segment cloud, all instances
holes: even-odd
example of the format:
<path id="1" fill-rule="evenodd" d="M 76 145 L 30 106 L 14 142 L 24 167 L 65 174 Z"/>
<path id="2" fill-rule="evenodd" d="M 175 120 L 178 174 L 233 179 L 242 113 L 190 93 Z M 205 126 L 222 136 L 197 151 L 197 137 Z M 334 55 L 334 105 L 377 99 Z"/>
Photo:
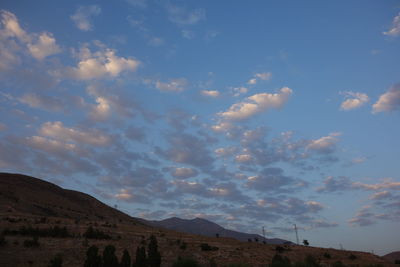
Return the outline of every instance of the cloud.
<path id="1" fill-rule="evenodd" d="M 71 19 L 75 24 L 77 28 L 83 31 L 89 31 L 93 29 L 93 26 L 91 21 L 92 17 L 97 16 L 101 13 L 101 9 L 99 6 L 95 5 L 90 5 L 92 6 L 80 6 L 72 16 L 71 14 Z"/>
<path id="2" fill-rule="evenodd" d="M 364 206 L 359 210 L 353 218 L 349 220 L 349 224 L 355 226 L 368 226 L 376 223 L 375 219 L 374 221 L 375 214 L 370 211 L 371 207 L 372 206 Z"/>
<path id="3" fill-rule="evenodd" d="M 196 24 L 201 21 L 205 19 L 206 15 L 205 9 L 201 8 L 194 9 L 189 11 L 187 10 L 183 7 L 175 6 L 177 5 L 167 4 L 166 8 L 168 15 L 169 20 L 174 23 L 180 26 L 183 26 Z"/>
<path id="4" fill-rule="evenodd" d="M 246 94 L 248 92 L 248 88 L 244 87 L 236 87 L 232 88 L 233 95 L 236 97 L 240 96 L 242 94 Z"/>
<path id="5" fill-rule="evenodd" d="M 180 167 L 176 168 L 170 174 L 176 178 L 186 179 L 187 178 L 194 177 L 198 175 L 198 171 L 192 168 Z"/>
<path id="6" fill-rule="evenodd" d="M 7 130 L 8 127 L 4 124 L 0 122 L 0 132 L 3 131 Z"/>
<path id="7" fill-rule="evenodd" d="M 239 163 L 244 163 L 252 161 L 252 156 L 248 154 L 239 154 L 241 155 L 237 155 L 235 158 L 235 161 Z"/>
<path id="8" fill-rule="evenodd" d="M 400 182 L 393 181 L 390 179 L 384 179 L 386 180 L 381 183 L 373 184 L 367 184 L 359 182 L 357 182 L 353 183 L 353 187 L 356 188 L 368 190 L 372 190 L 391 189 L 400 189 Z"/>
<path id="9" fill-rule="evenodd" d="M 275 193 L 288 192 L 292 191 L 301 181 L 285 175 L 283 169 L 274 167 L 269 168 L 265 168 L 256 175 L 247 177 L 246 187 L 263 192 Z"/>
<path id="10" fill-rule="evenodd" d="M 133 58 L 128 58 L 120 57 L 116 55 L 116 51 L 111 49 L 105 49 L 92 53 L 86 45 L 80 49 L 78 56 L 80 61 L 78 63 L 77 67 L 73 68 L 69 68 L 69 72 L 72 77 L 76 79 L 85 80 L 97 79 L 109 77 L 113 78 L 118 77 L 121 73 L 126 72 L 135 72 L 141 62 Z"/>
<path id="11" fill-rule="evenodd" d="M 322 137 L 318 139 L 312 140 L 310 142 L 307 146 L 306 148 L 322 154 L 327 154 L 331 153 L 335 150 L 336 146 L 336 144 L 338 141 L 337 136 L 338 136 L 342 135 L 339 133 L 332 133 L 328 136 Z"/>
<path id="12" fill-rule="evenodd" d="M 245 99 L 245 101 L 234 104 L 226 111 L 217 113 L 218 116 L 226 120 L 244 120 L 249 118 L 268 109 L 276 108 L 281 108 L 287 101 L 292 92 L 291 88 L 285 87 L 281 88 L 279 92 L 274 94 L 266 93 L 262 93 L 253 95 Z"/>
<path id="13" fill-rule="evenodd" d="M 59 53 L 61 50 L 57 44 L 55 38 L 49 33 L 42 33 L 41 36 L 40 34 L 36 43 L 28 44 L 28 48 L 30 52 L 33 57 L 39 60 L 43 60 L 47 56 Z"/>
<path id="14" fill-rule="evenodd" d="M 220 92 L 215 90 L 202 90 L 201 93 L 203 96 L 214 97 L 214 98 L 219 96 L 220 94 Z"/>
<path id="15" fill-rule="evenodd" d="M 33 93 L 27 93 L 29 94 L 25 94 L 18 99 L 20 102 L 28 105 L 31 107 L 36 108 L 40 108 L 45 110 L 54 111 L 60 111 L 64 109 L 64 105 L 63 101 L 55 97 L 42 95 Z"/>
<path id="16" fill-rule="evenodd" d="M 369 199 L 374 200 L 380 200 L 385 199 L 393 197 L 392 196 L 391 192 L 387 191 L 381 191 L 383 192 L 378 192 L 373 194 Z"/>
<path id="17" fill-rule="evenodd" d="M 146 8 L 148 3 L 146 2 L 149 0 L 126 0 L 126 2 L 135 7 L 144 8 Z"/>
<path id="18" fill-rule="evenodd" d="M 317 192 L 323 193 L 330 192 L 342 192 L 346 190 L 348 190 L 352 188 L 352 184 L 349 178 L 343 176 L 336 178 L 332 176 L 328 176 L 324 181 L 324 185 L 321 187 L 317 188 Z"/>
<path id="19" fill-rule="evenodd" d="M 96 146 L 104 146 L 108 144 L 112 140 L 110 140 L 109 136 L 105 135 L 97 130 L 82 130 L 71 128 L 65 127 L 62 122 L 58 121 L 53 122 L 47 122 L 43 124 L 39 130 L 39 133 L 45 136 L 51 137 L 57 140 L 61 140 L 65 142 L 75 142 L 78 144 L 86 144 Z"/>
<path id="20" fill-rule="evenodd" d="M 135 196 L 130 191 L 130 190 L 123 188 L 124 189 L 120 189 L 119 193 L 115 194 L 115 198 L 119 200 L 128 201 L 128 202 L 130 201 L 134 201 Z"/>
<path id="21" fill-rule="evenodd" d="M 8 68 L 7 64 L 17 63 L 19 60 L 16 54 L 19 50 L 22 50 L 18 43 L 9 41 L 13 38 L 18 40 L 31 56 L 38 60 L 42 60 L 47 57 L 58 53 L 62 50 L 60 48 L 56 43 L 56 41 L 52 34 L 45 32 L 40 34 L 32 33 L 28 33 L 20 27 L 17 17 L 13 13 L 3 10 L 0 12 L 1 16 L 1 21 L 2 27 L 0 31 L 0 40 L 2 40 L 0 47 L 2 63 L 1 63 L 3 69 Z"/>
<path id="22" fill-rule="evenodd" d="M 341 105 L 340 109 L 346 111 L 358 108 L 360 107 L 369 101 L 369 99 L 368 95 L 364 94 L 365 93 L 353 92 L 350 91 L 348 92 L 341 93 L 345 95 L 346 100 L 341 103 Z"/>
<path id="23" fill-rule="evenodd" d="M 400 84 L 395 84 L 397 85 L 392 86 L 388 91 L 380 96 L 378 100 L 374 105 L 373 103 L 373 113 L 384 112 L 394 111 L 400 109 Z"/>
<path id="24" fill-rule="evenodd" d="M 187 80 L 184 78 L 179 78 L 177 79 L 171 79 L 167 82 L 163 82 L 157 81 L 155 85 L 156 87 L 157 88 L 162 91 L 177 92 L 181 92 L 185 90 L 187 85 Z"/>
<path id="25" fill-rule="evenodd" d="M 225 157 L 233 155 L 236 151 L 237 149 L 234 147 L 228 147 L 224 148 L 219 148 L 214 150 L 215 154 L 222 157 Z"/>
<path id="26" fill-rule="evenodd" d="M 260 80 L 268 80 L 272 77 L 272 73 L 270 72 L 267 72 L 263 73 L 256 73 L 247 83 L 251 85 L 253 85 L 257 84 L 257 81 Z"/>
<path id="27" fill-rule="evenodd" d="M 385 35 L 391 36 L 395 37 L 400 35 L 400 12 L 399 15 L 395 16 L 392 23 L 392 28 L 391 28 L 387 31 L 382 33 Z"/>

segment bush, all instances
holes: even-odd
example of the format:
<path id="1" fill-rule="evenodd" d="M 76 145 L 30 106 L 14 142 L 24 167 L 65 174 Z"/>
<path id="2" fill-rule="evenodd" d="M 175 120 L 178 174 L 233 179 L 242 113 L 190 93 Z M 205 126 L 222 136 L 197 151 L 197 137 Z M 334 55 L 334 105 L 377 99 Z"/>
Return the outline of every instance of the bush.
<path id="1" fill-rule="evenodd" d="M 89 247 L 86 253 L 86 258 L 84 263 L 84 267 L 99 267 L 101 264 L 102 259 L 100 255 L 98 255 L 98 247 L 93 245 L 94 246 Z"/>
<path id="2" fill-rule="evenodd" d="M 0 247 L 3 246 L 4 246 L 8 243 L 7 242 L 4 236 L 2 235 L 0 235 Z"/>
<path id="3" fill-rule="evenodd" d="M 100 230 L 96 229 L 91 226 L 89 226 L 86 231 L 83 235 L 85 238 L 92 239 L 111 239 L 111 236 L 107 234 Z"/>
<path id="4" fill-rule="evenodd" d="M 179 257 L 173 264 L 172 267 L 198 267 L 202 266 L 195 260 L 190 258 L 183 258 L 183 259 Z"/>
<path id="5" fill-rule="evenodd" d="M 400 260 L 398 259 L 397 259 L 393 262 L 396 264 L 400 264 Z"/>
<path id="6" fill-rule="evenodd" d="M 117 267 L 118 265 L 118 260 L 115 254 L 115 247 L 112 245 L 108 245 L 104 248 L 103 253 L 103 267 Z"/>
<path id="7" fill-rule="evenodd" d="M 281 246 L 276 246 L 275 249 L 278 253 L 281 253 L 285 251 L 285 248 Z"/>
<path id="8" fill-rule="evenodd" d="M 350 254 L 348 258 L 351 260 L 353 260 L 357 259 L 357 256 L 353 254 Z"/>
<path id="9" fill-rule="evenodd" d="M 211 246 L 206 243 L 202 243 L 200 246 L 202 251 L 216 251 L 220 248 L 213 246 Z"/>
<path id="10" fill-rule="evenodd" d="M 273 258 L 272 259 L 271 264 L 268 266 L 273 267 L 291 267 L 291 263 L 289 259 L 286 257 L 282 256 L 279 254 L 275 254 Z"/>
<path id="11" fill-rule="evenodd" d="M 345 267 L 345 266 L 341 261 L 337 261 L 333 263 L 332 266 L 333 267 Z"/>
<path id="12" fill-rule="evenodd" d="M 330 259 L 331 257 L 331 255 L 327 252 L 326 251 L 323 255 L 325 258 Z"/>
<path id="13" fill-rule="evenodd" d="M 180 245 L 180 249 L 185 250 L 187 248 L 187 244 L 184 242 L 183 241 Z"/>

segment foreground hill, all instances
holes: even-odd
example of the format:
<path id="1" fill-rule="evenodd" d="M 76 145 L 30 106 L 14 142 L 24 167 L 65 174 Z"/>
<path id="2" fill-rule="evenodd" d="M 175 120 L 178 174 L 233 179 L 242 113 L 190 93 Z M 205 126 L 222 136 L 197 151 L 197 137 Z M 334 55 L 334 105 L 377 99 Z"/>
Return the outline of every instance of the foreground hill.
<path id="1" fill-rule="evenodd" d="M 32 177 L 18 174 L 0 173 L 0 211 L 9 211 L 27 213 L 32 215 L 45 216 L 62 217 L 74 219 L 101 220 L 113 221 L 139 222 L 128 215 L 108 206 L 89 195 L 78 191 L 64 189 L 54 184 Z"/>
<path id="2" fill-rule="evenodd" d="M 101 255 L 106 245 L 113 245 L 116 250 L 116 256 L 121 260 L 123 249 L 127 250 L 134 260 L 137 247 L 143 246 L 147 247 L 151 236 L 157 237 L 158 249 L 161 254 L 161 267 L 172 266 L 178 257 L 195 259 L 201 266 L 232 266 L 232 264 L 243 266 L 266 267 L 278 253 L 282 257 L 286 257 L 292 262 L 304 261 L 311 258 L 319 264 L 314 266 L 396 266 L 377 256 L 369 253 L 353 251 L 348 251 L 291 245 L 273 245 L 256 242 L 243 242 L 222 236 L 218 238 L 184 233 L 157 227 L 148 226 L 129 216 L 102 203 L 89 195 L 75 191 L 67 190 L 53 184 L 32 177 L 16 174 L 0 173 L 0 267 L 49 266 L 49 262 L 58 254 L 63 260 L 63 267 L 83 266 L 87 250 L 94 245 L 98 247 Z M 340 261 L 343 265 L 332 265 Z"/>
<path id="3" fill-rule="evenodd" d="M 399 265 L 400 263 L 400 251 L 394 251 L 396 252 L 392 252 L 385 255 L 382 257 L 393 263 L 398 262 Z"/>
<path id="4" fill-rule="evenodd" d="M 251 234 L 239 232 L 223 228 L 223 227 L 217 224 L 201 218 L 197 218 L 190 220 L 174 217 L 159 221 L 151 221 L 150 223 L 155 226 L 162 227 L 172 230 L 194 234 L 202 235 L 207 236 L 214 237 L 218 234 L 219 237 L 227 237 L 234 238 L 241 241 L 248 241 L 249 239 L 253 241 L 258 240 L 263 243 L 265 237 L 255 234 Z M 271 238 L 273 239 L 266 238 L 265 240 L 267 244 L 287 244 L 292 242 L 277 238 Z"/>

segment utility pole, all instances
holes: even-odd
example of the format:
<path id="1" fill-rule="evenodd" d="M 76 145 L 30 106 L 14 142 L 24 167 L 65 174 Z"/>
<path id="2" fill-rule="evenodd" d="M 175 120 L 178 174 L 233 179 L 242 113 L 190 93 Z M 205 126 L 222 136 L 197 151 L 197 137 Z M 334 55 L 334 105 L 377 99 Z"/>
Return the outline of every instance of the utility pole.
<path id="1" fill-rule="evenodd" d="M 296 224 L 295 223 L 294 226 L 296 237 L 297 245 L 299 245 L 299 240 L 297 228 Z"/>
<path id="2" fill-rule="evenodd" d="M 265 233 L 265 229 L 263 225 L 262 230 L 263 234 L 264 242 L 266 242 Z"/>

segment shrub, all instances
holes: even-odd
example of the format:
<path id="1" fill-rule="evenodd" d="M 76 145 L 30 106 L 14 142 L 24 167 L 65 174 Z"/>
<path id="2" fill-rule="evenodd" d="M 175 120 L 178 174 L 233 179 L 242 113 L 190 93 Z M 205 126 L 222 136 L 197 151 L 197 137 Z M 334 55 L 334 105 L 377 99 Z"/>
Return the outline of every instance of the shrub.
<path id="1" fill-rule="evenodd" d="M 180 258 L 180 257 L 173 263 L 172 267 L 198 267 L 202 266 L 195 260 L 190 258 Z"/>
<path id="2" fill-rule="evenodd" d="M 112 245 L 108 245 L 104 248 L 103 253 L 103 267 L 118 267 L 118 260 L 115 254 L 115 247 Z"/>
<path id="3" fill-rule="evenodd" d="M 121 260 L 120 267 L 130 267 L 131 265 L 131 258 L 129 252 L 125 249 L 123 252 L 123 254 Z"/>
<path id="4" fill-rule="evenodd" d="M 184 242 L 182 242 L 180 246 L 180 249 L 185 250 L 187 248 L 187 244 Z"/>
<path id="5" fill-rule="evenodd" d="M 101 263 L 102 260 L 100 255 L 98 255 L 98 247 L 93 245 L 94 246 L 89 247 L 86 253 L 86 258 L 84 263 L 84 267 L 98 267 L 102 264 Z"/>
<path id="6" fill-rule="evenodd" d="M 400 264 L 400 260 L 398 259 L 397 259 L 393 262 L 396 264 Z"/>
<path id="7" fill-rule="evenodd" d="M 150 241 L 148 247 L 148 263 L 150 267 L 159 267 L 161 264 L 161 255 L 159 251 L 158 250 L 158 246 L 156 237 L 153 235 L 150 236 Z"/>
<path id="8" fill-rule="evenodd" d="M 91 226 L 89 226 L 86 231 L 83 235 L 85 238 L 92 239 L 111 239 L 111 236 L 98 229 L 96 229 Z"/>
<path id="9" fill-rule="evenodd" d="M 331 257 L 331 255 L 327 252 L 326 251 L 323 255 L 325 258 L 330 259 Z"/>
<path id="10" fill-rule="evenodd" d="M 219 249 L 218 247 L 208 245 L 207 243 L 202 243 L 200 246 L 202 251 L 215 251 Z"/>
<path id="11" fill-rule="evenodd" d="M 5 238 L 4 235 L 1 234 L 0 237 L 0 246 L 4 246 L 8 243 L 7 242 Z"/>
<path id="12" fill-rule="evenodd" d="M 357 256 L 353 254 L 350 254 L 348 258 L 351 260 L 353 260 L 357 259 Z"/>
<path id="13" fill-rule="evenodd" d="M 281 253 L 285 251 L 285 248 L 281 246 L 276 246 L 275 249 L 278 253 Z"/>
<path id="14" fill-rule="evenodd" d="M 345 266 L 341 261 L 337 261 L 335 262 L 330 266 L 335 267 L 345 267 Z"/>
<path id="15" fill-rule="evenodd" d="M 273 267 L 291 267 L 291 263 L 289 259 L 286 257 L 282 256 L 279 254 L 275 254 L 273 258 L 272 259 L 271 264 L 268 266 Z"/>

